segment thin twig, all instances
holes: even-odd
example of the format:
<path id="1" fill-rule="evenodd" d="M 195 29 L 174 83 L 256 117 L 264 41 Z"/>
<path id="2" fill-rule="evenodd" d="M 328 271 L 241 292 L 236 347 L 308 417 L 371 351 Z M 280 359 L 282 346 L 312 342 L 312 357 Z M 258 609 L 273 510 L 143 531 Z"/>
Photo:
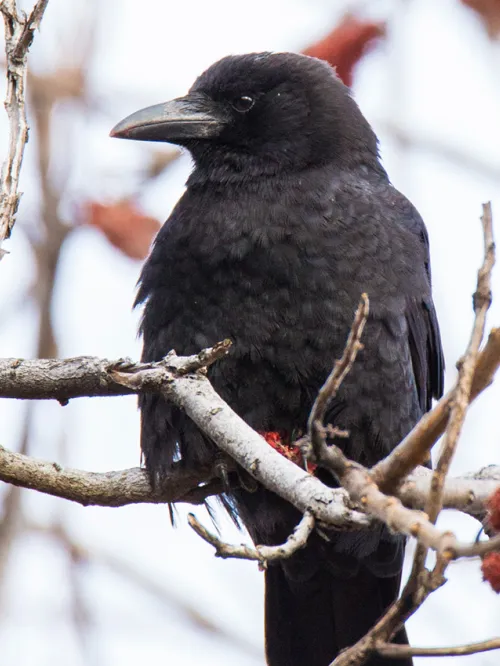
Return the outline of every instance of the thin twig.
<path id="1" fill-rule="evenodd" d="M 484 258 L 483 263 L 478 273 L 477 286 L 473 299 L 475 318 L 470 340 L 463 358 L 459 363 L 459 374 L 456 386 L 449 422 L 444 437 L 440 455 L 432 478 L 430 491 L 425 511 L 428 515 L 431 522 L 435 522 L 442 508 L 442 498 L 445 479 L 455 452 L 469 406 L 473 377 L 480 345 L 483 340 L 487 313 L 491 303 L 491 275 L 495 260 L 495 251 L 493 237 L 491 203 L 483 204 L 483 214 L 481 219 L 484 237 Z"/>
<path id="2" fill-rule="evenodd" d="M 339 360 L 335 361 L 333 369 L 318 394 L 311 410 L 308 423 L 308 430 L 313 456 L 319 463 L 326 436 L 324 421 L 327 408 L 336 395 L 345 377 L 350 371 L 355 361 L 358 352 L 364 347 L 360 341 L 369 313 L 369 300 L 367 294 L 363 293 L 354 318 L 342 356 Z"/>
<path id="3" fill-rule="evenodd" d="M 397 658 L 406 658 L 414 656 L 425 657 L 448 656 L 461 656 L 475 654 L 493 650 L 500 649 L 500 638 L 494 638 L 485 641 L 459 646 L 452 647 L 424 648 L 413 647 L 406 645 L 402 645 L 382 643 L 376 645 L 376 650 L 382 657 Z"/>
<path id="4" fill-rule="evenodd" d="M 4 252 L 1 248 L 3 240 L 8 239 L 14 225 L 20 197 L 18 190 L 20 173 L 25 146 L 28 140 L 28 127 L 25 108 L 25 88 L 28 50 L 33 40 L 34 32 L 39 26 L 49 0 L 38 0 L 28 17 L 18 13 L 15 0 L 3 0 L 0 6 L 4 19 L 7 80 L 7 91 L 5 105 L 9 121 L 9 148 L 2 170 L 0 182 L 0 259 Z"/>
<path id="5" fill-rule="evenodd" d="M 398 123 L 393 119 L 379 119 L 375 124 L 381 133 L 387 133 L 407 149 L 418 151 L 448 162 L 459 168 L 468 175 L 472 173 L 477 174 L 495 184 L 500 181 L 500 166 L 488 160 L 483 160 L 480 156 L 464 150 L 457 146 L 446 143 L 436 136 L 432 136 L 425 132 L 419 132 L 417 127 L 406 128 Z"/>
<path id="6" fill-rule="evenodd" d="M 188 522 L 192 529 L 204 540 L 215 548 L 215 556 L 225 559 L 230 558 L 244 559 L 256 561 L 263 567 L 270 561 L 290 558 L 298 550 L 305 546 L 315 524 L 314 516 L 309 512 L 305 512 L 301 520 L 292 533 L 283 544 L 275 546 L 258 545 L 254 548 L 243 544 L 236 546 L 224 542 L 202 525 L 193 514 L 188 514 Z"/>

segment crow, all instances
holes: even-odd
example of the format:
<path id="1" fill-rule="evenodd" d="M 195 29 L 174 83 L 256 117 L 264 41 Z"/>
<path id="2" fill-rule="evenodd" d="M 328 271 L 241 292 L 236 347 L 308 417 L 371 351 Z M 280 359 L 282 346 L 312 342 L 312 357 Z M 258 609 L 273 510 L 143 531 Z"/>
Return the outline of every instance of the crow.
<path id="1" fill-rule="evenodd" d="M 138 111 L 120 122 L 110 133 L 114 137 L 179 144 L 190 152 L 194 165 L 181 198 L 157 236 L 141 274 L 136 304 L 142 304 L 143 361 L 158 361 L 171 349 L 187 356 L 228 337 L 233 343 L 229 356 L 210 368 L 207 376 L 224 400 L 251 426 L 291 458 L 296 453 L 294 442 L 304 431 L 315 396 L 342 351 L 361 293 L 368 292 L 371 310 L 364 334 L 364 347 L 329 410 L 328 422 L 348 431 L 348 438 L 338 442 L 349 457 L 370 467 L 391 451 L 443 391 L 443 360 L 438 323 L 432 299 L 428 235 L 424 223 L 412 204 L 392 186 L 380 160 L 376 135 L 334 70 L 322 61 L 297 54 L 268 52 L 224 57 L 199 76 L 186 96 Z M 306 547 L 291 558 L 269 566 L 266 572 L 265 614 L 267 663 L 271 666 L 327 666 L 339 652 L 363 636 L 399 594 L 405 539 L 381 526 L 371 531 L 312 535 Z M 183 412 L 155 393 L 140 395 L 142 454 L 153 486 L 161 484 L 178 460 L 188 469 L 218 464 L 217 448 Z M 225 506 L 234 509 L 256 543 L 275 545 L 284 541 L 301 518 L 298 511 L 284 500 L 240 474 L 240 482 L 226 481 Z M 373 654 L 368 666 L 409 666 L 411 659 L 387 659 Z M 336 484 L 324 471 L 315 471 L 326 483 Z M 408 642 L 404 628 L 394 640 Z"/>

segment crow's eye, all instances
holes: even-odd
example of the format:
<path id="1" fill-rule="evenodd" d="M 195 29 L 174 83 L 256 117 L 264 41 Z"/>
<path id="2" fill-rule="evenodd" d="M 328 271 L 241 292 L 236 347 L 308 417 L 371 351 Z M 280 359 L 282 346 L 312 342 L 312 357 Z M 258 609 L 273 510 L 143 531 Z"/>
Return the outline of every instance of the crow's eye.
<path id="1" fill-rule="evenodd" d="M 248 112 L 254 105 L 255 101 L 252 97 L 248 96 L 242 96 L 234 99 L 231 103 L 232 106 L 237 112 L 242 113 Z"/>

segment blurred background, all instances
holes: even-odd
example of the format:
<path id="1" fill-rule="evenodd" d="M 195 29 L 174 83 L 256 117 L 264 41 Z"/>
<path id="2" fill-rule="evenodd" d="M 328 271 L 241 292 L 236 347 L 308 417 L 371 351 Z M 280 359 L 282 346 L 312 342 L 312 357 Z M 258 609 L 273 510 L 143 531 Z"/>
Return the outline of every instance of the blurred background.
<path id="1" fill-rule="evenodd" d="M 136 336 L 139 313 L 131 310 L 137 277 L 152 238 L 180 195 L 190 169 L 190 157 L 167 146 L 110 140 L 109 128 L 132 111 L 185 93 L 195 77 L 215 60 L 227 54 L 263 50 L 305 51 L 334 63 L 379 136 L 384 163 L 395 185 L 415 203 L 428 225 L 431 242 L 435 299 L 443 333 L 448 387 L 456 375 L 455 364 L 466 345 L 472 321 L 471 296 L 482 255 L 481 203 L 492 199 L 498 240 L 500 233 L 500 0 L 380 0 L 373 2 L 330 0 L 254 0 L 250 3 L 221 0 L 179 2 L 156 0 L 51 0 L 30 54 L 28 113 L 31 129 L 22 175 L 23 197 L 16 226 L 0 268 L 0 340 L 2 356 L 19 357 L 89 355 L 140 358 L 140 343 Z M 186 507 L 180 509 L 179 527 L 171 528 L 166 506 L 131 506 L 124 508 L 87 508 L 17 488 L 0 485 L 0 637 L 2 666 L 105 666 L 143 663 L 263 665 L 263 577 L 254 563 L 215 560 L 212 550 L 185 525 Z M 135 397 L 73 400 L 68 406 L 1 401 L 2 446 L 70 466 L 102 472 L 139 464 L 139 424 Z M 482 640 L 500 634 L 500 600 L 481 579 L 478 561 L 450 566 L 448 581 L 407 624 L 413 645 L 436 646 Z M 499 381 L 472 408 L 453 469 L 455 475 L 500 461 Z M 449 511 L 440 522 L 472 540 L 480 527 L 475 521 Z M 495 652 L 460 658 L 464 666 L 491 666 L 500 660 Z M 500 281 L 496 272 L 496 299 L 488 317 L 490 325 L 500 325 Z M 221 517 L 223 538 L 237 542 L 247 538 Z M 0 154 L 6 153 L 7 119 L 0 113 Z M 194 509 L 201 520 L 208 519 L 201 508 Z"/>

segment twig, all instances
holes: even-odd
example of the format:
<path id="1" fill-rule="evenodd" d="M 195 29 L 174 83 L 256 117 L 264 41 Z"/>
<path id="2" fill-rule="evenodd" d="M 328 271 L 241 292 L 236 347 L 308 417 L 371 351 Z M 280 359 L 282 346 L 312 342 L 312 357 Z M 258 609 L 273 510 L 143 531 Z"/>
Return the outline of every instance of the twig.
<path id="1" fill-rule="evenodd" d="M 326 436 L 324 422 L 325 414 L 328 406 L 337 393 L 345 377 L 351 369 L 355 361 L 358 352 L 363 346 L 360 341 L 369 313 L 369 300 L 367 294 L 363 293 L 355 315 L 341 359 L 335 362 L 333 369 L 318 394 L 312 407 L 308 423 L 308 430 L 313 456 L 318 462 L 322 462 L 322 458 L 330 451 L 328 467 L 337 473 L 332 465 L 341 464 L 341 458 L 336 455 L 338 447 L 325 448 L 325 440 Z"/>
<path id="2" fill-rule="evenodd" d="M 456 544 L 456 537 L 451 533 L 438 531 L 429 521 L 425 514 L 405 507 L 396 497 L 390 497 L 382 493 L 373 481 L 369 472 L 364 466 L 351 460 L 334 444 L 327 444 L 327 428 L 322 424 L 330 400 L 334 398 L 343 380 L 355 362 L 357 353 L 362 347 L 360 340 L 369 312 L 368 296 L 363 294 L 354 319 L 341 359 L 335 362 L 334 369 L 321 389 L 313 406 L 309 422 L 309 436 L 315 460 L 319 464 L 331 470 L 336 476 L 352 502 L 356 505 L 361 505 L 367 514 L 382 521 L 394 532 L 416 537 L 418 541 L 427 547 L 431 547 L 439 553 L 447 551 Z"/>
<path id="3" fill-rule="evenodd" d="M 258 561 L 262 568 L 270 561 L 289 558 L 298 550 L 305 546 L 315 524 L 314 516 L 306 511 L 303 517 L 292 533 L 283 544 L 276 546 L 257 545 L 253 548 L 244 544 L 237 546 L 226 543 L 221 540 L 202 525 L 193 514 L 188 514 L 188 522 L 192 529 L 204 540 L 215 548 L 215 556 L 225 559 L 230 558 L 244 559 Z"/>
<path id="4" fill-rule="evenodd" d="M 379 131 L 387 133 L 407 148 L 423 152 L 445 160 L 461 169 L 466 174 L 475 173 L 497 184 L 500 180 L 500 169 L 498 165 L 482 159 L 479 155 L 475 155 L 465 151 L 459 147 L 445 143 L 438 138 L 419 132 L 414 125 L 410 130 L 397 123 L 392 119 L 380 119 L 375 124 Z"/>
<path id="5" fill-rule="evenodd" d="M 386 612 L 370 630 L 356 643 L 339 654 L 330 666 L 362 666 L 377 649 L 377 645 L 388 642 L 396 632 L 419 607 L 436 587 L 432 588 L 429 580 L 424 578 L 421 574 L 419 579 L 415 574 L 418 567 L 418 558 L 416 555 L 414 566 L 410 576 L 399 598 L 390 606 Z"/>
<path id="6" fill-rule="evenodd" d="M 425 657 L 442 656 L 461 656 L 475 654 L 493 650 L 500 649 L 500 638 L 495 638 L 484 641 L 460 646 L 435 648 L 421 648 L 404 645 L 381 643 L 376 645 L 376 650 L 382 657 L 397 658 L 405 658 L 415 656 Z"/>
<path id="7" fill-rule="evenodd" d="M 25 109 L 25 88 L 28 50 L 34 37 L 34 32 L 40 25 L 48 0 L 38 0 L 28 18 L 18 13 L 15 0 L 3 0 L 0 6 L 4 19 L 5 28 L 7 83 L 7 91 L 5 105 L 9 119 L 10 133 L 8 154 L 2 168 L 0 187 L 0 259 L 5 251 L 1 250 L 1 243 L 10 236 L 14 224 L 21 194 L 18 192 L 19 178 L 25 146 L 28 140 L 28 128 Z"/>
<path id="8" fill-rule="evenodd" d="M 448 425 L 445 434 L 440 455 L 433 476 L 427 504 L 425 510 L 431 522 L 435 522 L 442 508 L 442 497 L 445 480 L 462 430 L 469 404 L 473 377 L 480 345 L 483 339 L 487 312 L 491 303 L 491 274 L 495 261 L 495 253 L 493 237 L 491 203 L 483 204 L 483 214 L 481 220 L 483 227 L 485 253 L 483 263 L 478 273 L 477 288 L 473 298 L 475 317 L 471 338 L 463 358 L 459 363 L 459 375 L 457 381 Z"/>

